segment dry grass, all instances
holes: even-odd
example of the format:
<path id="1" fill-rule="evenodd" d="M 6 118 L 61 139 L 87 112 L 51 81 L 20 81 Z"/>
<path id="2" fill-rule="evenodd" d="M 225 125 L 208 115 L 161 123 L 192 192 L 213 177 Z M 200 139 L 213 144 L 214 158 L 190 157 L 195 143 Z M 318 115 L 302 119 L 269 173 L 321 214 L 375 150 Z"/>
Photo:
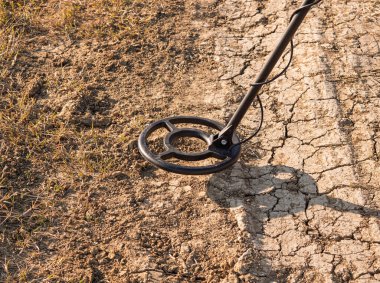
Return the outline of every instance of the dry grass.
<path id="1" fill-rule="evenodd" d="M 128 36 L 135 36 L 142 35 L 144 29 L 155 19 L 155 14 L 147 12 L 141 12 L 143 7 L 151 5 L 158 6 L 160 1 L 124 0 L 77 0 L 71 1 L 53 0 L 49 1 L 45 0 L 0 0 L 0 59 L 2 63 L 14 60 L 17 55 L 26 36 L 32 37 L 41 32 L 48 32 L 52 34 L 61 34 L 74 38 L 92 38 L 96 37 L 111 38 L 118 38 Z M 148 8 L 143 11 L 150 11 Z"/>
<path id="2" fill-rule="evenodd" d="M 48 1 L 43 10 L 49 12 L 40 20 L 44 27 L 50 27 L 56 32 L 63 32 L 67 35 L 74 38 L 83 38 L 104 37 L 110 38 L 136 35 L 140 34 L 153 19 L 155 15 L 145 12 L 140 14 L 142 6 L 146 12 L 150 10 L 145 8 L 150 5 L 159 6 L 158 1 L 126 0 L 101 0 L 97 1 L 93 0 L 75 0 L 73 1 Z"/>
<path id="3" fill-rule="evenodd" d="M 67 36 L 84 37 L 92 37 L 105 36 L 109 37 L 118 36 L 128 33 L 132 37 L 140 32 L 150 20 L 150 15 L 141 15 L 135 11 L 143 1 L 120 0 L 82 1 L 45 1 L 41 0 L 25 1 L 16 1 L 0 0 L 0 63 L 4 66 L 0 71 L 0 92 L 1 96 L 0 107 L 0 131 L 2 146 L 5 153 L 1 156 L 2 168 L 10 168 L 4 165 L 5 155 L 13 159 L 22 158 L 23 162 L 18 162 L 18 167 L 25 163 L 48 163 L 60 161 L 63 165 L 72 164 L 74 159 L 86 169 L 82 171 L 101 172 L 112 166 L 111 157 L 101 160 L 96 156 L 85 152 L 90 151 L 93 143 L 96 147 L 100 139 L 104 141 L 101 131 L 94 129 L 88 132 L 84 132 L 63 123 L 54 113 L 50 113 L 45 109 L 39 109 L 36 103 L 39 93 L 42 84 L 55 84 L 50 81 L 46 82 L 43 77 L 25 83 L 25 77 L 12 69 L 17 59 L 18 54 L 27 48 L 27 42 L 32 38 L 40 33 L 60 33 Z M 67 147 L 71 148 L 78 147 L 82 153 L 75 157 L 68 152 Z M 0 179 L 1 184 L 5 185 L 7 179 L 7 174 Z M 66 139 L 70 140 L 71 145 L 61 141 Z M 71 139 L 66 137 L 76 137 Z"/>
<path id="4" fill-rule="evenodd" d="M 142 5 L 160 5 L 156 1 L 108 0 L 61 1 L 31 0 L 0 0 L 0 86 L 0 281 L 11 282 L 16 281 L 27 282 L 30 270 L 18 262 L 24 251 L 36 245 L 33 236 L 51 221 L 48 211 L 52 206 L 55 195 L 63 195 L 75 183 L 79 183 L 89 175 L 105 176 L 111 172 L 119 170 L 123 164 L 120 154 L 110 148 L 127 142 L 126 137 L 121 135 L 116 143 L 104 130 L 92 127 L 84 129 L 64 121 L 53 111 L 37 102 L 44 94 L 47 85 L 52 89 L 58 82 L 36 74 L 32 75 L 23 73 L 18 66 L 21 54 L 28 52 L 29 45 L 40 36 L 58 36 L 72 39 L 91 38 L 101 38 L 109 40 L 126 36 L 133 38 L 143 35 L 145 29 L 152 23 L 153 15 L 142 11 Z"/>

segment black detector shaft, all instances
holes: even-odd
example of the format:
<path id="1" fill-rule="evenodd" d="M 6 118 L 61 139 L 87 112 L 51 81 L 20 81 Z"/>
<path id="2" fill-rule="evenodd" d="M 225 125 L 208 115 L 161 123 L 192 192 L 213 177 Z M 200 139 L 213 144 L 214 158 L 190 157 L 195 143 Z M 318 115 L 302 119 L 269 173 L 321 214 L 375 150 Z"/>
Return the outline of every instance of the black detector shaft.
<path id="1" fill-rule="evenodd" d="M 263 84 L 268 78 L 271 72 L 276 65 L 295 34 L 307 14 L 311 8 L 311 4 L 313 4 L 316 0 L 305 0 L 302 6 L 306 8 L 301 10 L 296 14 L 295 14 L 286 31 L 275 49 L 267 60 L 262 70 L 257 76 L 253 85 L 249 91 L 243 99 L 239 106 L 225 128 L 220 132 L 218 139 L 226 143 L 231 144 L 232 135 L 235 131 L 251 105 L 253 101 L 258 94 L 264 84 Z"/>
<path id="2" fill-rule="evenodd" d="M 270 55 L 261 71 L 257 76 L 254 83 L 225 127 L 224 126 L 212 120 L 197 117 L 179 116 L 163 119 L 148 125 L 141 134 L 138 141 L 138 147 L 140 152 L 144 158 L 158 167 L 171 172 L 182 174 L 195 175 L 208 174 L 218 172 L 227 168 L 237 161 L 241 151 L 241 142 L 236 134 L 236 130 L 243 118 L 264 84 L 267 84 L 285 72 L 282 72 L 273 79 L 267 81 L 270 74 L 278 62 L 287 47 L 292 41 L 294 35 L 312 6 L 320 2 L 322 0 L 305 0 L 301 7 L 294 12 L 288 27 L 275 49 Z M 197 153 L 182 152 L 175 147 L 174 143 L 177 138 L 198 138 L 207 144 L 207 150 Z M 159 153 L 154 153 L 150 147 L 148 139 L 154 131 L 160 128 L 164 128 L 169 132 L 164 139 L 164 151 Z M 177 127 L 177 124 L 189 124 L 205 126 L 219 131 L 216 135 L 209 134 L 197 128 Z M 213 158 L 219 161 L 209 165 L 201 165 L 193 166 L 183 165 L 179 161 L 192 162 L 205 160 L 210 158 Z M 291 44 L 292 50 L 293 52 L 293 44 Z"/>

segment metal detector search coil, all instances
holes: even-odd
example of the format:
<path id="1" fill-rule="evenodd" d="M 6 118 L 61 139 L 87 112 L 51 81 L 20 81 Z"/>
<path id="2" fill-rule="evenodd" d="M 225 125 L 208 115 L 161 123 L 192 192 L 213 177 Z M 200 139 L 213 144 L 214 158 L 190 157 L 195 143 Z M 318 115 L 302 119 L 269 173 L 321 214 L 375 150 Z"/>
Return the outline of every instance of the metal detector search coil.
<path id="1" fill-rule="evenodd" d="M 293 55 L 293 37 L 312 6 L 318 4 L 322 0 L 305 0 L 301 7 L 292 14 L 289 25 L 274 51 L 270 55 L 261 71 L 257 76 L 254 83 L 242 101 L 232 117 L 225 126 L 212 120 L 204 118 L 187 116 L 177 116 L 164 119 L 155 122 L 147 126 L 139 136 L 138 145 L 139 150 L 144 158 L 159 168 L 175 173 L 191 175 L 198 175 L 215 173 L 223 170 L 233 165 L 238 159 L 241 152 L 241 145 L 255 136 L 261 128 L 263 120 L 263 107 L 258 94 L 263 85 L 270 83 L 285 73 L 291 62 Z M 256 97 L 258 100 L 261 112 L 261 119 L 260 124 L 256 131 L 249 137 L 240 141 L 236 133 L 236 129 Z M 175 147 L 174 142 L 180 138 L 197 138 L 207 144 L 207 149 L 200 152 L 185 152 L 180 150 Z M 160 153 L 154 153 L 149 147 L 148 139 L 152 133 L 161 128 L 168 130 L 163 142 L 165 150 Z M 289 63 L 279 74 L 275 75 L 272 79 L 268 80 L 269 75 L 281 57 L 289 43 L 291 44 Z M 219 161 L 216 163 L 204 166 L 189 166 L 179 164 L 169 161 L 173 159 L 189 162 L 195 162 L 210 159 L 211 157 Z M 179 127 L 178 124 L 187 124 L 204 126 L 218 131 L 218 134 L 211 134 L 199 129 L 195 127 Z"/>

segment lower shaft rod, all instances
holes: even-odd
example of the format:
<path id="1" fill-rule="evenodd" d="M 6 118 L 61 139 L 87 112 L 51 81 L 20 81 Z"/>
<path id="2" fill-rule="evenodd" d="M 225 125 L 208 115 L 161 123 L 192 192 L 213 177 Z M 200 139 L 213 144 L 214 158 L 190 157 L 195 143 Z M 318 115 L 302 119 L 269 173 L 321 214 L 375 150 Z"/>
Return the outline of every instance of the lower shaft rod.
<path id="1" fill-rule="evenodd" d="M 251 88 L 242 101 L 232 117 L 229 121 L 225 129 L 220 132 L 226 134 L 228 139 L 233 134 L 248 110 L 252 103 L 254 99 L 259 92 L 262 87 L 259 83 L 265 82 L 268 78 L 271 72 L 276 65 L 288 45 L 309 11 L 311 6 L 300 11 L 294 16 L 282 38 L 280 40 L 277 46 L 270 56 L 267 60 L 261 72 L 257 76 L 255 80 L 255 84 Z M 315 0 L 305 0 L 302 6 L 306 6 L 315 2 Z"/>

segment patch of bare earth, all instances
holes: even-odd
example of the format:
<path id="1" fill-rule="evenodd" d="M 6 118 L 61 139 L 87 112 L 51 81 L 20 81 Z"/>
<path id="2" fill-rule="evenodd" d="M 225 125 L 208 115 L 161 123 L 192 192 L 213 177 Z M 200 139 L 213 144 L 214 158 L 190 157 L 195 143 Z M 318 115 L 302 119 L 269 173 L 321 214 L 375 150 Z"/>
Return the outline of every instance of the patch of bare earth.
<path id="1" fill-rule="evenodd" d="M 209 0 L 173 1 L 110 0 L 58 1 L 0 1 L 0 191 L 0 282 L 359 282 L 379 282 L 380 276 L 379 107 L 379 28 L 375 19 L 379 17 L 379 8 L 376 1 L 325 2 L 312 10 L 297 35 L 295 59 L 286 77 L 264 88 L 262 96 L 266 113 L 265 127 L 257 138 L 245 146 L 240 162 L 225 172 L 211 176 L 180 176 L 159 170 L 143 160 L 136 148 L 137 137 L 146 124 L 171 115 L 196 115 L 221 121 L 228 119 L 285 28 L 290 15 L 297 5 L 288 1 Z M 250 111 L 239 132 L 246 135 L 253 129 L 257 114 Z M 177 147 L 192 151 L 186 141 Z"/>

